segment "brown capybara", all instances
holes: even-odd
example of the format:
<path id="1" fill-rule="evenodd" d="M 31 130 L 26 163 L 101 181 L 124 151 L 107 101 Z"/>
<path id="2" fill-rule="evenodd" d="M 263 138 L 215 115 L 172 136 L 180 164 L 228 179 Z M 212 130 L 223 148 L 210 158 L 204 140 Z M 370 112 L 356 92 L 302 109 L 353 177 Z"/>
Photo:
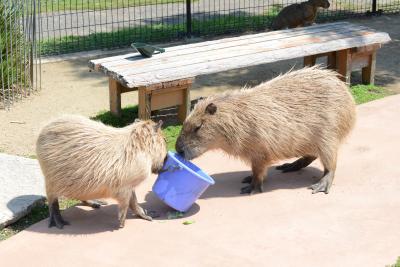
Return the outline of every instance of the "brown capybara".
<path id="1" fill-rule="evenodd" d="M 320 181 L 310 187 L 313 193 L 322 192 L 328 193 L 333 180 L 336 167 L 338 147 L 351 130 L 355 122 L 355 104 L 347 85 L 339 79 L 336 72 L 315 67 L 311 67 L 287 73 L 250 89 L 230 91 L 201 100 L 185 120 L 176 144 L 176 150 L 189 160 L 199 156 L 208 150 L 221 149 L 230 155 L 240 158 L 251 165 L 253 175 L 242 180 L 251 184 L 241 189 L 241 193 L 250 193 L 256 189 L 263 192 L 263 181 L 267 168 L 276 161 L 296 157 L 301 158 L 292 163 L 277 167 L 284 172 L 296 171 L 307 166 L 319 156 L 324 168 L 324 175 Z"/>
<path id="2" fill-rule="evenodd" d="M 292 4 L 282 9 L 274 20 L 271 27 L 272 30 L 279 30 L 289 28 L 295 28 L 301 26 L 308 26 L 313 24 L 316 18 L 317 13 L 319 6 L 326 9 L 330 7 L 330 4 L 328 0 L 310 0 L 305 2 Z"/>
<path id="3" fill-rule="evenodd" d="M 114 128 L 81 116 L 69 115 L 56 119 L 43 128 L 37 140 L 36 149 L 38 159 L 45 178 L 45 183 L 50 215 L 49 222 L 49 227 L 54 226 L 61 229 L 64 225 L 68 224 L 61 216 L 59 208 L 58 198 L 62 196 L 87 201 L 98 198 L 112 198 L 118 201 L 119 207 L 119 225 L 123 228 L 127 212 L 129 206 L 141 219 L 152 220 L 138 204 L 134 188 L 150 176 L 151 172 L 157 172 L 161 170 L 167 153 L 166 144 L 161 130 L 162 120 L 157 124 L 151 121 L 138 121 L 123 128 Z"/>

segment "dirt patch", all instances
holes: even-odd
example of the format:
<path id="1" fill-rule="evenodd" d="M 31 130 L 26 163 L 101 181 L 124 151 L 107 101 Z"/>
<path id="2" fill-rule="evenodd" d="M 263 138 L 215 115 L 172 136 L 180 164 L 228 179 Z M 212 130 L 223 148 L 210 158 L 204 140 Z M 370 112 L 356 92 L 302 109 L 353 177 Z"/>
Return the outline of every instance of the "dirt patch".
<path id="1" fill-rule="evenodd" d="M 89 71 L 87 64 L 88 59 L 81 58 L 74 60 L 42 64 L 42 90 L 35 95 L 14 105 L 10 111 L 0 110 L 0 150 L 7 153 L 28 156 L 35 154 L 35 148 L 34 144 L 40 127 L 50 119 L 66 113 L 92 116 L 102 110 L 108 110 L 108 80 L 103 74 Z M 239 88 L 246 85 L 252 86 L 269 79 L 282 72 L 286 72 L 292 67 L 298 68 L 302 66 L 302 59 L 296 59 L 231 71 L 197 77 L 191 96 L 193 99 L 214 93 Z M 377 59 L 376 84 L 386 87 L 393 92 L 400 93 L 400 30 L 400 16 L 396 15 L 349 20 L 352 22 L 364 25 L 390 34 L 392 41 L 379 50 Z M 122 101 L 123 106 L 137 104 L 137 92 L 123 94 Z M 360 82 L 360 73 L 355 72 L 353 76 L 353 82 Z"/>

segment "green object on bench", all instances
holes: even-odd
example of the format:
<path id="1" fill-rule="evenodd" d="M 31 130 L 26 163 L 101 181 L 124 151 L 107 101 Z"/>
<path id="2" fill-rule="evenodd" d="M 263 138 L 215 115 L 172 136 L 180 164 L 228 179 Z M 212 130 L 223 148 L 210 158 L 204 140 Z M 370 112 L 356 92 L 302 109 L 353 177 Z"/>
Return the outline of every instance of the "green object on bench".
<path id="1" fill-rule="evenodd" d="M 132 43 L 131 46 L 137 50 L 142 56 L 147 57 L 152 57 L 152 56 L 156 51 L 160 53 L 166 52 L 165 51 L 165 49 L 160 47 L 154 46 L 148 44 L 137 42 L 136 43 Z"/>

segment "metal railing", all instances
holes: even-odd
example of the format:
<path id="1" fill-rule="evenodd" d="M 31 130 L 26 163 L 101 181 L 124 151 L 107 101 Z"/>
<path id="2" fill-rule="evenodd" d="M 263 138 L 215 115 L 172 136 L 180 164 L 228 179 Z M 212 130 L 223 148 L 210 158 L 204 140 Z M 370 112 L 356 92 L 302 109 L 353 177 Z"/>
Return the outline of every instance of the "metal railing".
<path id="1" fill-rule="evenodd" d="M 50 55 L 97 49 L 108 49 L 128 46 L 133 41 L 150 42 L 164 42 L 181 39 L 187 36 L 206 36 L 238 32 L 264 30 L 268 28 L 272 20 L 283 7 L 302 0 L 58 0 L 40 0 L 40 16 L 42 54 Z M 370 14 L 400 12 L 400 0 L 331 0 L 331 7 L 326 10 L 321 10 L 318 15 L 317 22 L 320 22 Z"/>
<path id="2" fill-rule="evenodd" d="M 8 108 L 16 101 L 31 94 L 40 88 L 40 50 L 38 44 L 40 40 L 36 34 L 41 29 L 37 27 L 38 13 L 37 1 L 25 0 L 2 0 L 0 3 L 0 109 Z"/>

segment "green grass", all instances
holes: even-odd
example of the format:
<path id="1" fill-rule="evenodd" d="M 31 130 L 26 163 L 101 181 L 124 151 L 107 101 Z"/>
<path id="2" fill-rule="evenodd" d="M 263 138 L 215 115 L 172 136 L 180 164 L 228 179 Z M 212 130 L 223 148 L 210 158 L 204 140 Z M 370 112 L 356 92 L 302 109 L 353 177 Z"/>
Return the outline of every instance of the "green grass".
<path id="1" fill-rule="evenodd" d="M 48 210 L 47 203 L 43 205 L 39 206 L 32 209 L 31 213 L 17 222 L 7 227 L 0 231 L 0 240 L 4 240 L 35 223 L 48 217 Z M 113 115 L 108 111 L 101 111 L 95 116 L 91 118 L 102 122 L 105 124 L 117 127 L 123 127 L 133 122 L 138 114 L 138 106 L 129 106 L 122 109 L 122 116 L 118 118 Z M 389 95 L 388 91 L 383 88 L 370 85 L 356 85 L 351 87 L 351 91 L 357 104 L 368 102 Z M 162 130 L 166 138 L 168 150 L 174 150 L 176 139 L 178 136 L 181 129 L 181 125 L 169 125 Z M 78 201 L 74 200 L 62 199 L 64 200 L 60 200 L 60 208 L 65 209 L 78 203 Z M 400 257 L 396 265 L 391 266 L 393 267 L 400 267 Z M 29 157 L 33 158 L 36 156 L 31 156 Z"/>
<path id="2" fill-rule="evenodd" d="M 104 111 L 100 112 L 95 116 L 90 119 L 101 121 L 105 124 L 110 125 L 114 127 L 123 127 L 133 122 L 138 116 L 138 106 L 129 106 L 123 109 L 122 108 L 122 113 L 120 118 L 114 116 L 108 111 Z M 163 132 L 166 138 L 168 150 L 175 150 L 175 145 L 176 139 L 180 131 L 181 127 L 180 125 L 171 125 L 164 128 Z"/>
<path id="3" fill-rule="evenodd" d="M 389 93 L 385 88 L 384 88 L 372 85 L 356 85 L 351 87 L 351 91 L 356 103 L 359 104 L 365 103 L 371 101 L 382 98 L 390 94 Z"/>
<path id="4" fill-rule="evenodd" d="M 163 42 L 181 38 L 185 36 L 186 28 L 186 24 L 168 24 L 156 23 L 151 25 L 147 25 L 124 28 L 110 32 L 98 32 L 83 36 L 68 36 L 46 39 L 41 42 L 41 51 L 42 55 L 62 54 L 96 49 L 129 46 L 133 42 Z M 203 36 L 219 34 L 224 34 L 249 30 L 259 30 L 267 28 L 270 24 L 272 20 L 278 13 L 279 7 L 274 6 L 263 15 L 251 16 L 235 16 L 231 15 L 211 18 L 204 20 L 193 19 L 192 28 L 194 34 Z"/>
<path id="5" fill-rule="evenodd" d="M 41 13 L 50 12 L 66 11 L 75 10 L 102 10 L 114 8 L 118 8 L 138 6 L 159 4 L 174 3 L 178 3 L 185 2 L 185 0 L 98 0 L 94 1 L 80 0 L 40 0 L 41 8 Z"/>
<path id="6" fill-rule="evenodd" d="M 387 265 L 387 267 L 400 267 L 400 257 L 398 257 L 397 262 L 395 264 Z"/>
<path id="7" fill-rule="evenodd" d="M 0 241 L 4 240 L 12 236 L 34 224 L 48 217 L 49 215 L 47 202 L 39 205 L 33 208 L 30 213 L 16 222 L 6 227 L 0 231 Z M 73 206 L 80 202 L 76 200 L 66 199 L 60 199 L 60 209 L 63 210 Z"/>

